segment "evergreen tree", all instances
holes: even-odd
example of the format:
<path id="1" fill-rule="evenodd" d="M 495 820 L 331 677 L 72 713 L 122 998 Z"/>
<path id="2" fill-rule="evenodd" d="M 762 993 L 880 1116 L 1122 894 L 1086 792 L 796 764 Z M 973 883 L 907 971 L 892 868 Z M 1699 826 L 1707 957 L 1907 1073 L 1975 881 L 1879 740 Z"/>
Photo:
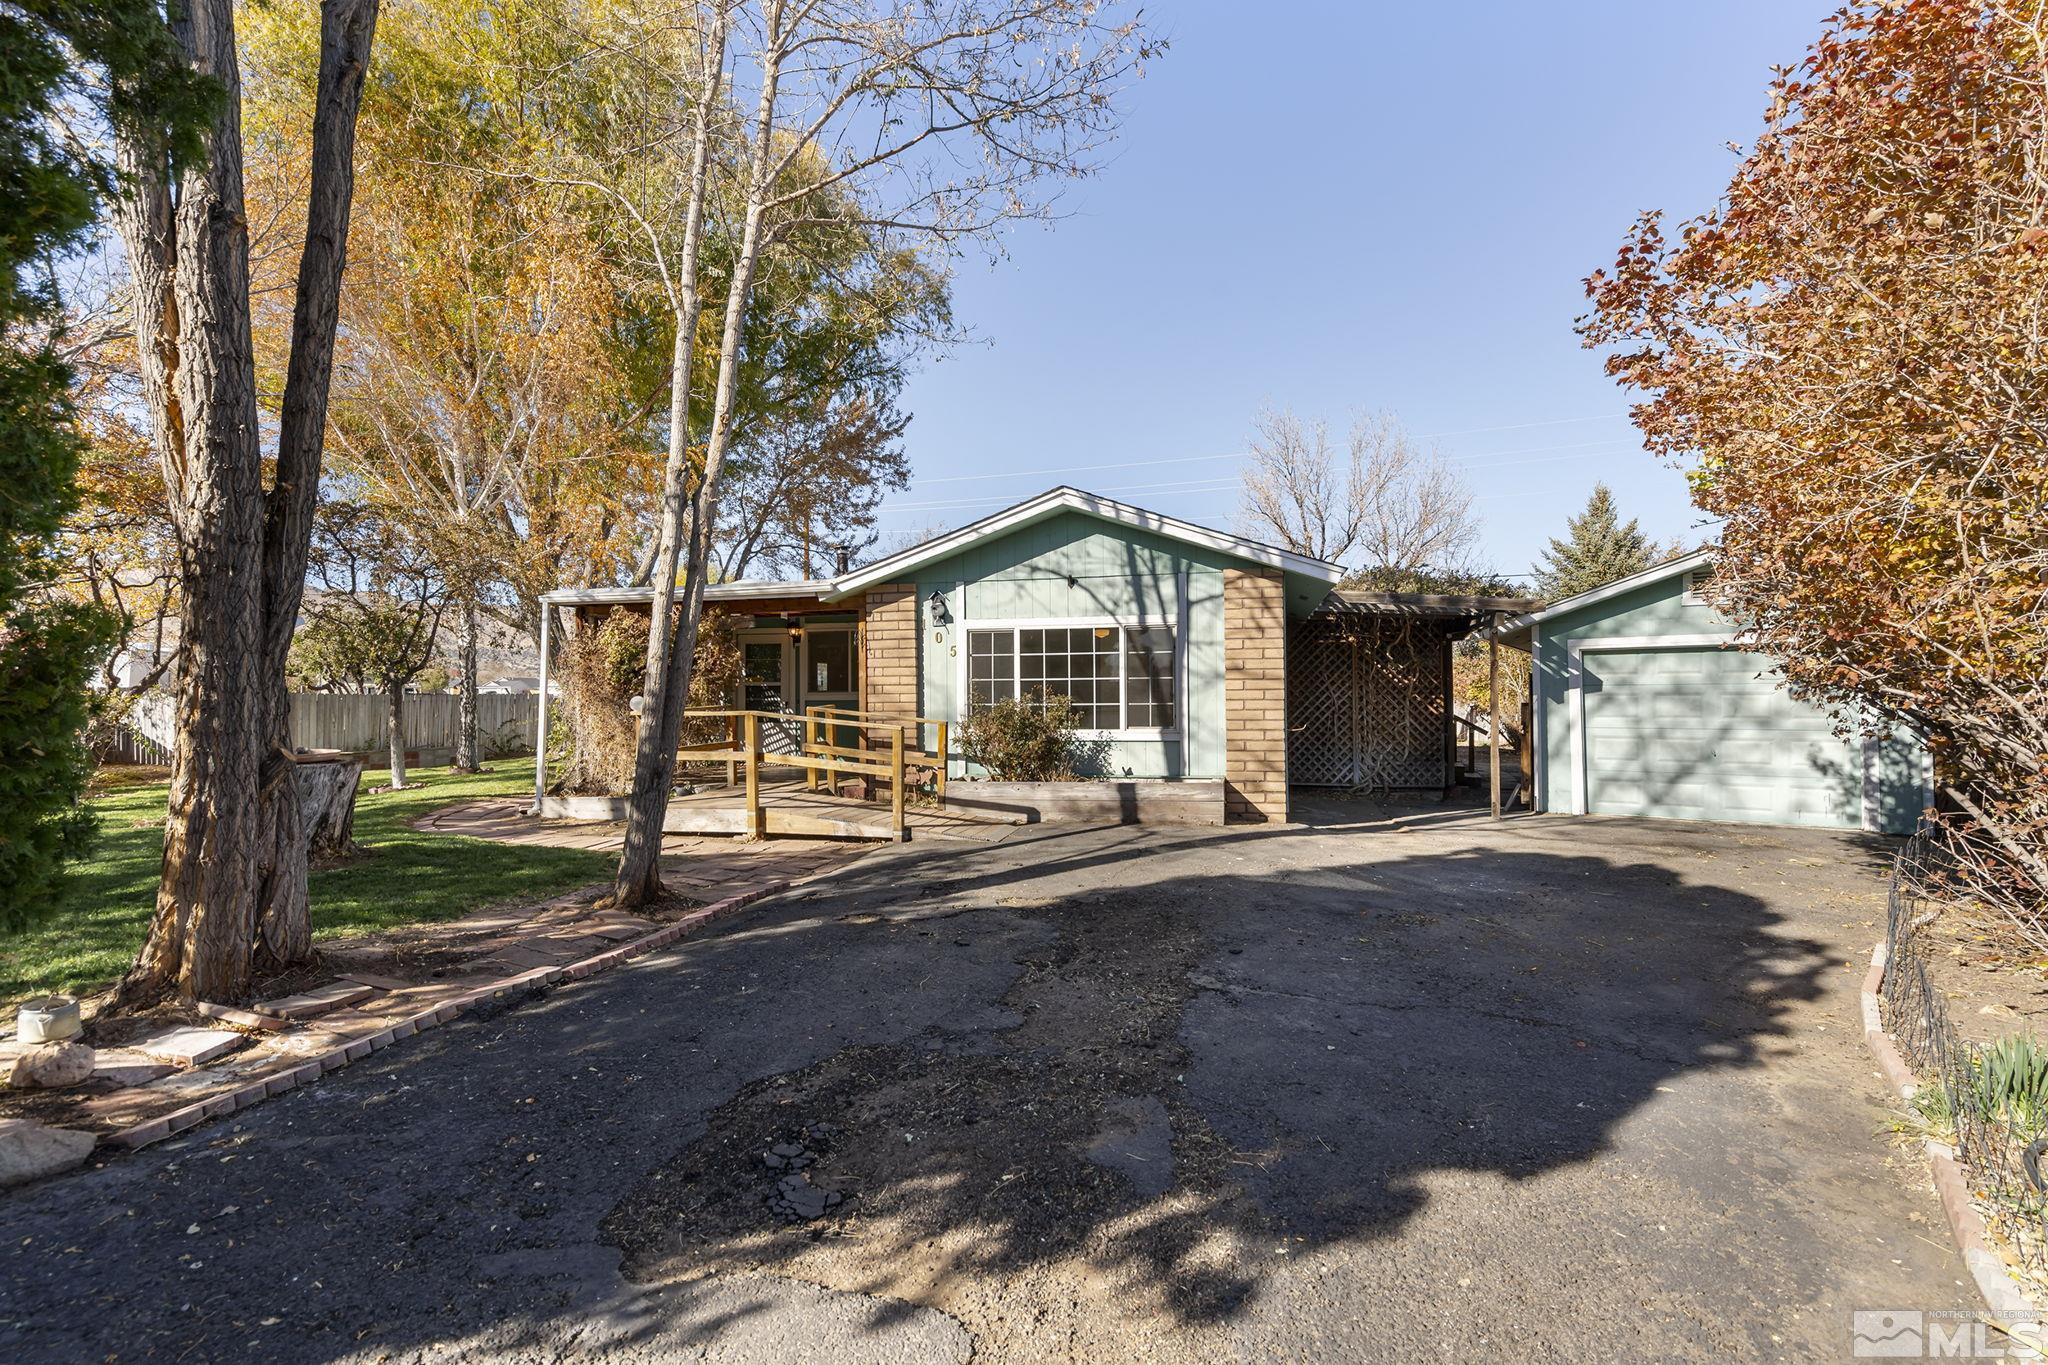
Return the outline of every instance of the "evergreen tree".
<path id="1" fill-rule="evenodd" d="M 212 104 L 208 86 L 184 72 L 160 12 L 150 0 L 104 0 L 100 3 L 28 3 L 0 8 L 0 203 L 0 425 L 0 652 L 0 928 L 17 928 L 43 910 L 62 859 L 80 852 L 92 826 L 81 799 L 91 768 L 83 737 L 89 704 L 87 678 L 114 642 L 117 627 L 110 613 L 54 596 L 53 539 L 75 500 L 73 481 L 82 448 L 70 397 L 71 374 L 55 344 L 61 305 L 55 282 L 61 254 L 78 246 L 115 174 L 56 126 L 58 113 L 75 131 L 86 109 L 109 125 L 189 119 Z"/>
<path id="2" fill-rule="evenodd" d="M 1634 518 L 1621 524 L 1610 488 L 1597 483 L 1583 512 L 1568 521 L 1568 539 L 1552 538 L 1535 573 L 1538 594 L 1552 603 L 1651 567 L 1660 557 Z"/>

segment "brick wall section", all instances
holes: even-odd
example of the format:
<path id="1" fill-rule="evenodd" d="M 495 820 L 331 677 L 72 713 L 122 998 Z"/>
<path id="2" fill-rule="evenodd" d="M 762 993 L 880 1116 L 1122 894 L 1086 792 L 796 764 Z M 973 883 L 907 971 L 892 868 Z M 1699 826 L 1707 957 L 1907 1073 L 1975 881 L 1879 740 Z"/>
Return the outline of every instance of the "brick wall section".
<path id="1" fill-rule="evenodd" d="M 916 584 L 893 584 L 870 589 L 865 596 L 862 683 L 863 709 L 905 716 L 921 714 L 922 704 L 918 665 L 920 645 L 919 607 Z"/>
<path id="2" fill-rule="evenodd" d="M 1226 760 L 1226 819 L 1233 822 L 1262 823 L 1288 820 L 1286 709 L 1286 622 L 1283 575 L 1277 568 L 1227 569 L 1224 576 L 1224 669 Z"/>

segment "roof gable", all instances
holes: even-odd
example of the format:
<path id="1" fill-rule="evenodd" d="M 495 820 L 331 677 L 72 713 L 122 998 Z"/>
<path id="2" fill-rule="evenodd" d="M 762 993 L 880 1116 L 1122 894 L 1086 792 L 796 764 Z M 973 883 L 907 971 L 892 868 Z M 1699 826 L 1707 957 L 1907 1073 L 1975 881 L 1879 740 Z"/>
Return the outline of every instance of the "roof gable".
<path id="1" fill-rule="evenodd" d="M 1064 485 L 834 579 L 827 600 L 843 597 L 871 586 L 896 581 L 929 564 L 949 557 L 981 541 L 1026 527 L 1067 512 L 1075 512 L 1114 525 L 1138 529 L 1157 536 L 1334 584 L 1345 572 L 1339 566 L 1243 537 L 1184 521 Z"/>
<path id="2" fill-rule="evenodd" d="M 1691 571 L 1711 562 L 1714 552 L 1713 547 L 1707 547 L 1564 599 L 1504 623 L 1501 627 L 1502 634 L 1522 629 Z"/>

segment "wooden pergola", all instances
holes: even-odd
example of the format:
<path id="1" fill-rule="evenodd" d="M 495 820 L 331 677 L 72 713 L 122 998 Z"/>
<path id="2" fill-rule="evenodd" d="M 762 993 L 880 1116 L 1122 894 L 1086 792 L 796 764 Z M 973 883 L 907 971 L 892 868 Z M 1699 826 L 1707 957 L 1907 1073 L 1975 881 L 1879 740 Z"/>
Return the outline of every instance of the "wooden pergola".
<path id="1" fill-rule="evenodd" d="M 1336 719 L 1351 748 L 1349 775 L 1324 784 L 1419 789 L 1449 784 L 1455 743 L 1451 690 L 1451 651 L 1455 642 L 1485 630 L 1489 646 L 1489 770 L 1492 815 L 1502 814 L 1499 630 L 1503 623 L 1538 606 L 1536 598 L 1389 592 L 1337 589 L 1296 632 L 1289 659 L 1290 730 L 1298 739 L 1307 725 L 1329 726 L 1332 707 L 1345 713 Z M 1438 754 L 1438 781 L 1423 780 L 1430 753 Z M 1346 767 L 1341 754 L 1328 773 L 1339 773 Z M 1364 755 L 1372 744 L 1385 752 Z M 1368 777 L 1360 765 L 1376 770 Z"/>

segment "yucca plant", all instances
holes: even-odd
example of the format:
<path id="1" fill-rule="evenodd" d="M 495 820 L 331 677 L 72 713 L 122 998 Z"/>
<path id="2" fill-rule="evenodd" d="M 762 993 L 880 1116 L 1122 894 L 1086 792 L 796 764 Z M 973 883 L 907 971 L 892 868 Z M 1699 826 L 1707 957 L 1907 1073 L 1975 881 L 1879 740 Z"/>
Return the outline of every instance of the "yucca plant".
<path id="1" fill-rule="evenodd" d="M 2039 1132 L 2048 1121 L 2048 1051 L 2031 1033 L 2014 1034 L 1976 1051 L 1971 1081 L 1977 1108 L 1986 1118 L 2026 1132 Z"/>

